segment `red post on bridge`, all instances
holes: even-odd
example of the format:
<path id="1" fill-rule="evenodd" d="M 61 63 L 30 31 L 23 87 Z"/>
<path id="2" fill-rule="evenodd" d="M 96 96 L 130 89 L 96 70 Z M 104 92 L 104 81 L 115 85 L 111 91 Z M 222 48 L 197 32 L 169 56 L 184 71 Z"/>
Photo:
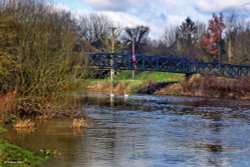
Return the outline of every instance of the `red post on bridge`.
<path id="1" fill-rule="evenodd" d="M 136 60 L 135 51 L 135 37 L 133 37 L 132 44 L 132 59 L 131 60 L 133 68 L 134 66 L 134 64 Z M 132 70 L 132 78 L 135 78 L 135 70 Z M 134 62 L 133 63 L 133 61 L 134 61 Z"/>

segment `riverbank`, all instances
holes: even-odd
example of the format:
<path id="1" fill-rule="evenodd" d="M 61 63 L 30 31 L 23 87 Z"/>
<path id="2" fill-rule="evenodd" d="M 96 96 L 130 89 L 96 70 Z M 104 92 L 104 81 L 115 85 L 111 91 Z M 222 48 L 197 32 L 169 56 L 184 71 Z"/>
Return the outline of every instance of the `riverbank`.
<path id="1" fill-rule="evenodd" d="M 222 98 L 229 99 L 233 99 L 250 100 L 250 78 L 238 78 L 236 79 L 223 77 L 209 76 L 204 76 L 197 74 L 189 78 L 188 78 L 181 82 L 169 85 L 163 88 L 158 91 L 154 92 L 154 94 L 161 95 L 177 95 L 184 96 L 201 97 Z"/>
<path id="2" fill-rule="evenodd" d="M 112 85 L 112 89 L 111 88 L 111 83 L 109 79 L 99 80 L 84 80 L 81 87 L 79 89 L 81 90 L 95 92 L 109 92 L 112 90 L 112 93 L 119 94 L 129 94 L 138 93 L 147 94 L 164 95 L 185 96 L 208 97 L 239 99 L 250 100 L 250 88 L 248 84 L 250 81 L 250 79 L 246 78 L 236 79 L 212 76 L 208 76 L 194 75 L 188 78 L 184 79 L 183 75 L 165 74 L 160 77 L 152 73 L 147 73 L 147 76 L 142 73 L 143 78 L 138 76 L 134 79 L 130 79 L 130 76 L 124 77 L 116 78 Z M 34 155 L 34 154 L 24 150 L 22 148 L 15 146 L 0 138 L 0 166 L 14 166 L 7 163 L 19 163 L 15 166 L 36 166 L 45 161 L 45 159 L 39 156 Z M 15 100 L 11 100 L 16 96 L 14 92 L 7 97 L 6 98 L 6 107 L 10 112 L 14 108 L 9 104 L 15 104 Z M 1 125 L 0 127 L 0 131 L 6 131 L 3 129 L 1 130 Z M 159 79 L 154 79 L 153 76 L 157 78 Z"/>
<path id="3" fill-rule="evenodd" d="M 111 92 L 114 94 L 130 94 L 137 93 L 161 95 L 187 96 L 196 97 L 205 97 L 218 98 L 235 99 L 250 100 L 250 86 L 247 84 L 250 83 L 250 78 L 241 78 L 235 79 L 231 78 L 203 75 L 197 74 L 183 79 L 176 79 L 171 78 L 159 81 L 155 81 L 150 79 L 151 78 L 142 80 L 138 79 L 127 79 L 116 80 L 111 84 L 110 80 L 89 80 L 84 83 L 86 91 L 97 92 Z"/>
<path id="4" fill-rule="evenodd" d="M 39 148 L 47 148 L 51 150 L 58 150 L 59 155 L 48 160 L 43 166 L 52 167 L 79 166 L 108 166 L 181 166 L 216 166 L 226 166 L 224 165 L 238 167 L 246 166 L 250 163 L 249 154 L 250 148 L 246 147 L 250 141 L 250 135 L 249 131 L 250 127 L 250 101 L 227 100 L 170 96 L 140 95 L 137 94 L 126 97 L 116 96 L 112 102 L 107 94 L 101 94 L 94 92 L 80 94 L 85 100 L 81 107 L 83 112 L 87 112 L 92 119 L 87 129 L 73 129 L 69 127 L 72 121 L 66 120 L 47 120 L 40 124 L 32 134 L 21 134 L 14 130 L 8 132 L 8 139 L 30 150 L 39 150 Z"/>
<path id="5" fill-rule="evenodd" d="M 170 84 L 180 82 L 184 80 L 185 76 L 184 74 L 169 73 L 159 72 L 140 72 L 134 77 L 136 78 L 131 78 L 131 71 L 123 71 L 116 75 L 115 74 L 115 78 L 112 84 L 110 78 L 97 80 L 98 79 L 92 79 L 84 80 L 82 84 L 81 90 L 89 91 L 94 92 L 111 92 L 115 94 L 123 94 L 144 93 L 151 94 L 160 89 Z"/>
<path id="6" fill-rule="evenodd" d="M 46 159 L 36 155 L 33 153 L 29 151 L 22 149 L 22 148 L 12 144 L 8 143 L 6 140 L 2 139 L 2 136 L 6 131 L 7 130 L 0 125 L 0 166 L 3 167 L 31 167 L 38 166 L 43 163 Z"/>

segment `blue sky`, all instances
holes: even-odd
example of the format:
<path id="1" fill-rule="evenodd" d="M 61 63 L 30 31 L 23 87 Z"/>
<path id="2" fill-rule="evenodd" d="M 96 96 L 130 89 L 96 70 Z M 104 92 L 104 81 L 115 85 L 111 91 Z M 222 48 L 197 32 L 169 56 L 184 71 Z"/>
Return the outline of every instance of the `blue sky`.
<path id="1" fill-rule="evenodd" d="M 226 15 L 230 13 L 235 12 L 239 14 L 242 18 L 250 20 L 250 0 L 54 0 L 55 5 L 59 8 L 66 10 L 70 10 L 76 17 L 92 13 L 96 13 L 106 15 L 111 19 L 119 26 L 123 27 L 127 26 L 129 27 L 133 27 L 137 25 L 146 25 L 150 27 L 150 37 L 153 39 L 159 39 L 162 35 L 167 27 L 173 26 L 181 24 L 185 19 L 188 16 L 195 21 L 202 21 L 206 23 L 208 19 L 212 17 L 212 13 L 217 13 L 222 12 Z"/>
<path id="2" fill-rule="evenodd" d="M 74 10 L 76 10 L 81 9 L 90 11 L 92 10 L 90 6 L 89 6 L 81 0 L 55 0 L 53 1 L 57 4 L 59 4 L 66 5 L 64 6 L 73 11 Z"/>

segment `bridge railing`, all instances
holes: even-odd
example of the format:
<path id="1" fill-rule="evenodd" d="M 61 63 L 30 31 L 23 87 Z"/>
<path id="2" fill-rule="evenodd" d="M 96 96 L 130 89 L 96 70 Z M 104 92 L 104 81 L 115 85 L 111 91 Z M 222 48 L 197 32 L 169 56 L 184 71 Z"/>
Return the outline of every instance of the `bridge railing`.
<path id="1" fill-rule="evenodd" d="M 135 64 L 131 60 L 133 55 L 124 53 L 95 53 L 89 55 L 89 61 L 91 66 L 95 68 L 104 69 L 130 70 L 153 71 L 167 72 L 182 73 L 188 74 L 203 73 L 211 74 L 221 76 L 233 77 L 250 76 L 250 66 L 245 66 L 228 64 L 212 63 L 206 63 L 194 60 L 190 60 L 186 58 L 168 55 L 169 56 L 147 55 L 139 54 L 135 54 L 136 58 Z"/>

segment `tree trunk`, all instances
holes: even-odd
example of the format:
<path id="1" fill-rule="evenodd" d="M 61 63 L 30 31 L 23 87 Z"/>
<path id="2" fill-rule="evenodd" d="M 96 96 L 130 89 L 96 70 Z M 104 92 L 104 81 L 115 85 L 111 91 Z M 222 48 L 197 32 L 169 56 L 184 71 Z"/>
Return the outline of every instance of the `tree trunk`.
<path id="1" fill-rule="evenodd" d="M 233 51 L 232 48 L 233 50 L 232 46 L 232 42 L 231 38 L 229 38 L 228 43 L 228 63 L 232 63 L 233 53 Z"/>

